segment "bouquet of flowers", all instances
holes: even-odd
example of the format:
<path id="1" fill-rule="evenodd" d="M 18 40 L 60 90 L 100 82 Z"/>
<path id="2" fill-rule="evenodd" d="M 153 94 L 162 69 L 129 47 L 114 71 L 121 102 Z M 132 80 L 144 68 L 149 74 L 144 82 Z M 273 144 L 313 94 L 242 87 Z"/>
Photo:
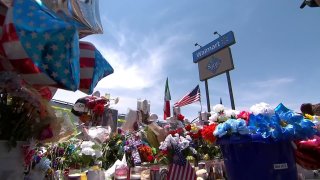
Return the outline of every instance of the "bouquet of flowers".
<path id="1" fill-rule="evenodd" d="M 287 108 L 281 103 L 273 110 L 268 104 L 264 103 L 260 103 L 255 105 L 250 108 L 251 113 L 247 112 L 242 112 L 235 115 L 239 119 L 231 118 L 217 126 L 213 134 L 214 136 L 218 137 L 222 137 L 226 135 L 258 135 L 264 138 L 271 138 L 277 141 L 280 140 L 296 140 L 307 139 L 312 137 L 317 133 L 314 123 L 309 120 L 305 119 L 302 115 L 298 114 L 291 110 Z"/>
<path id="2" fill-rule="evenodd" d="M 76 116 L 78 116 L 80 120 L 81 121 L 87 125 L 89 125 L 96 126 L 101 125 L 102 119 L 102 115 L 103 115 L 105 111 L 105 107 L 109 106 L 109 99 L 106 98 L 102 96 L 98 95 L 96 97 L 95 92 L 92 96 L 88 96 L 78 99 L 74 105 L 71 112 Z"/>
<path id="3" fill-rule="evenodd" d="M 59 122 L 55 115 L 53 109 L 49 105 L 47 101 L 43 99 L 37 91 L 23 82 L 17 74 L 10 72 L 0 72 L 0 140 L 7 140 L 10 146 L 15 146 L 17 141 L 24 141 L 32 139 L 43 141 L 47 139 L 51 138 L 60 131 Z"/>
<path id="4" fill-rule="evenodd" d="M 124 135 L 120 134 L 116 134 L 112 136 L 111 136 L 109 140 L 105 143 L 102 144 L 102 150 L 103 154 L 102 159 L 103 157 L 102 166 L 105 169 L 109 169 L 117 160 L 122 158 L 124 154 L 124 150 L 123 146 L 125 141 L 125 139 Z"/>
<path id="5" fill-rule="evenodd" d="M 212 123 L 209 125 L 200 126 L 194 123 L 185 126 L 186 134 L 190 136 L 192 139 L 192 143 L 193 147 L 196 149 L 197 153 L 197 160 L 207 160 L 216 158 L 221 156 L 220 150 L 218 145 L 217 147 L 214 143 L 216 139 L 216 137 L 212 134 L 215 129 L 217 125 L 216 123 Z M 189 155 L 188 160 L 192 160 L 194 159 L 191 155 L 190 157 Z"/>
<path id="6" fill-rule="evenodd" d="M 157 158 L 159 163 L 169 163 L 173 161 L 174 155 L 176 155 L 185 157 L 190 156 L 194 156 L 198 153 L 197 152 L 193 146 L 193 142 L 191 137 L 188 135 L 185 137 L 176 133 L 173 137 L 170 133 L 163 142 L 162 141 L 159 148 L 160 150 L 159 156 L 158 154 Z M 181 158 L 184 159 L 186 158 Z"/>

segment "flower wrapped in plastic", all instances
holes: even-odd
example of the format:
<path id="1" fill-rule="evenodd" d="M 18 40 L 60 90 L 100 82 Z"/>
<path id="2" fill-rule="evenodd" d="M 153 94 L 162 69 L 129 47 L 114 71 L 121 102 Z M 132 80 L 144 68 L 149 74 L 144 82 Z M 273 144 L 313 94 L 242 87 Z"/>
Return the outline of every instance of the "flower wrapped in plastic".
<path id="1" fill-rule="evenodd" d="M 285 107 L 281 102 L 274 110 L 275 114 L 272 115 L 269 113 L 255 115 L 251 114 L 249 122 L 250 129 L 256 130 L 256 133 L 261 134 L 265 138 L 271 137 L 275 140 L 298 140 L 307 139 L 313 137 L 316 133 L 316 129 L 314 128 L 315 124 L 312 122 L 306 119 L 301 115 L 294 112 Z"/>
<path id="2" fill-rule="evenodd" d="M 230 109 L 226 109 L 222 104 L 218 104 L 214 106 L 213 107 L 213 111 L 210 112 L 211 115 L 209 121 L 214 122 L 222 123 L 231 118 L 236 118 L 239 113 L 239 111 Z"/>
<path id="3" fill-rule="evenodd" d="M 160 143 L 160 145 L 159 149 L 161 150 L 160 153 L 161 155 L 161 153 L 166 156 L 167 156 L 168 161 L 170 162 L 174 161 L 172 159 L 175 153 L 178 152 L 179 152 L 180 155 L 178 156 L 184 156 L 184 160 L 189 154 L 194 155 L 198 152 L 192 147 L 192 138 L 188 135 L 185 137 L 178 134 L 176 134 L 173 136 L 170 134 L 169 134 L 164 141 Z"/>
<path id="4" fill-rule="evenodd" d="M 227 121 L 218 125 L 215 129 L 213 133 L 214 136 L 218 137 L 222 137 L 225 135 L 237 134 L 244 135 L 249 134 L 249 129 L 246 124 L 246 121 L 242 119 L 228 119 Z"/>
<path id="5" fill-rule="evenodd" d="M 55 135 L 60 131 L 60 121 L 55 115 L 53 110 L 47 101 L 41 98 L 40 94 L 36 90 L 29 86 L 23 83 L 19 76 L 17 74 L 9 72 L 1 72 L 0 75 L 0 139 L 9 141 L 11 146 L 15 146 L 16 141 L 26 141 L 33 138 L 34 139 L 42 141 L 51 138 Z"/>

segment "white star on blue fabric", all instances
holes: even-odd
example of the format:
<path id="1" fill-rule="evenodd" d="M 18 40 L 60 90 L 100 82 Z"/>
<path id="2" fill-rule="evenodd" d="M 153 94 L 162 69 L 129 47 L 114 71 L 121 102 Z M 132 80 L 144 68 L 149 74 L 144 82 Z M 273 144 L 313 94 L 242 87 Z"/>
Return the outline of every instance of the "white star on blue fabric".
<path id="1" fill-rule="evenodd" d="M 69 90 L 75 90 L 79 87 L 80 79 L 79 52 L 79 48 L 70 49 L 74 45 L 79 43 L 78 38 L 78 33 L 76 27 L 72 24 L 63 20 L 51 13 L 48 13 L 46 9 L 33 0 L 16 0 L 17 3 L 13 3 L 13 23 L 22 46 L 28 56 L 41 71 L 49 76 L 59 84 L 65 84 L 65 88 Z M 65 47 L 66 44 L 70 47 Z"/>

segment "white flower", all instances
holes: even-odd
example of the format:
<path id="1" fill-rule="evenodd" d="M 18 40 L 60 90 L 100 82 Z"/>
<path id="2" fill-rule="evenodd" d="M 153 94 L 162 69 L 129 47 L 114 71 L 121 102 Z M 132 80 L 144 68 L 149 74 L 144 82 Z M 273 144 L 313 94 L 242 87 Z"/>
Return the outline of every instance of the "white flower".
<path id="1" fill-rule="evenodd" d="M 84 147 L 86 148 L 82 148 L 81 153 L 86 155 L 93 156 L 95 155 L 95 150 L 90 147 Z"/>
<path id="2" fill-rule="evenodd" d="M 235 110 L 232 110 L 230 109 L 225 111 L 225 115 L 229 118 L 234 117 L 236 118 L 237 114 L 239 114 L 239 111 Z"/>
<path id="3" fill-rule="evenodd" d="M 91 148 L 95 143 L 91 141 L 83 141 L 80 147 L 81 147 L 81 149 L 90 147 Z"/>
<path id="4" fill-rule="evenodd" d="M 217 113 L 224 111 L 225 108 L 224 105 L 220 104 L 216 104 L 218 105 L 213 106 L 213 111 Z"/>
<path id="5" fill-rule="evenodd" d="M 102 151 L 98 150 L 95 150 L 95 154 L 96 158 L 98 158 L 102 157 L 103 154 Z"/>
<path id="6" fill-rule="evenodd" d="M 211 112 L 211 117 L 210 115 L 209 121 L 214 121 L 215 123 L 218 119 L 218 115 L 219 117 L 218 113 L 214 112 Z"/>
<path id="7" fill-rule="evenodd" d="M 262 102 L 261 103 L 253 105 L 254 106 L 250 107 L 250 111 L 255 115 L 262 114 L 266 115 L 270 115 L 274 114 L 274 111 L 269 104 Z"/>
<path id="8" fill-rule="evenodd" d="M 169 134 L 164 141 L 160 143 L 160 145 L 159 149 L 164 150 L 165 150 L 169 147 L 171 146 L 171 141 L 174 141 L 172 136 L 173 135 Z"/>
<path id="9" fill-rule="evenodd" d="M 185 148 L 189 147 L 189 143 L 190 141 L 185 138 L 181 136 L 180 137 L 179 146 L 181 149 L 182 150 L 187 149 Z"/>

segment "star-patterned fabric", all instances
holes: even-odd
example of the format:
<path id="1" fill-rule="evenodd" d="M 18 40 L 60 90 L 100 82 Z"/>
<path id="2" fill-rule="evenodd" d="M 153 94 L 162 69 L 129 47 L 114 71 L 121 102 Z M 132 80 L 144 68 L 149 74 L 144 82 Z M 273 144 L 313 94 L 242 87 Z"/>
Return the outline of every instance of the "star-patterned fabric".
<path id="1" fill-rule="evenodd" d="M 33 0 L 15 0 L 12 7 L 7 12 L 3 30 L 4 30 L 1 42 L 2 48 L 2 53 L 9 59 L 11 64 L 18 73 L 20 73 L 23 79 L 30 84 L 37 87 L 50 86 L 62 88 L 75 91 L 79 88 L 80 81 L 79 48 L 78 32 L 75 26 L 58 18 L 46 8 L 40 5 Z"/>

